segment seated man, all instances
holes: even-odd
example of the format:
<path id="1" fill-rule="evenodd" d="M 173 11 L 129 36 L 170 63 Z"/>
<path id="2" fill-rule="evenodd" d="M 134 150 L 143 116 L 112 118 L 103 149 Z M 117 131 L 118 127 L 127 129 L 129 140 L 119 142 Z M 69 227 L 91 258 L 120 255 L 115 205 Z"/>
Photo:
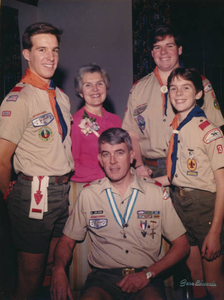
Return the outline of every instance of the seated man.
<path id="1" fill-rule="evenodd" d="M 55 259 L 51 287 L 51 295 L 53 300 L 72 299 L 71 292 L 65 270 L 66 266 L 71 258 L 73 249 L 77 241 L 84 240 L 87 230 L 92 241 L 92 250 L 88 258 L 92 269 L 81 292 L 81 299 L 106 300 L 142 299 L 146 300 L 157 299 L 165 299 L 164 286 L 160 274 L 189 254 L 189 247 L 184 228 L 172 205 L 169 195 L 159 184 L 151 179 L 144 179 L 137 176 L 131 168 L 134 156 L 130 136 L 125 130 L 118 128 L 110 128 L 102 133 L 99 139 L 99 153 L 98 157 L 107 177 L 93 182 L 84 187 L 77 200 L 63 231 L 64 235 L 60 240 L 55 251 Z M 172 246 L 163 258 L 159 259 L 162 234 L 171 241 Z"/>

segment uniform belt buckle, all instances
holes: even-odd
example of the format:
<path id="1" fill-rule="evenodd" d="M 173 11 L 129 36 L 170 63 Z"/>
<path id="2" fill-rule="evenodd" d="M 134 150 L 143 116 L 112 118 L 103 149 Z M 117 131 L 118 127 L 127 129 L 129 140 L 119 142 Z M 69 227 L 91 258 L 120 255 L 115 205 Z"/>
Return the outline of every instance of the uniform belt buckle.
<path id="1" fill-rule="evenodd" d="M 135 273 L 135 269 L 133 268 L 124 268 L 123 270 L 122 268 L 122 273 L 123 277 L 127 276 L 127 275 Z"/>

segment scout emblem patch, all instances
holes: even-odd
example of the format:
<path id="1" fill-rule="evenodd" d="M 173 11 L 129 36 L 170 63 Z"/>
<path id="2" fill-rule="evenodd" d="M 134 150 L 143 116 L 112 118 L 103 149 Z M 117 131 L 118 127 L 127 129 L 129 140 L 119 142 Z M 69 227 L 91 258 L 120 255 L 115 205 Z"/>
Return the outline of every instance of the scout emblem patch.
<path id="1" fill-rule="evenodd" d="M 214 141 L 215 140 L 216 140 L 223 137 L 221 130 L 219 128 L 215 128 L 211 130 L 204 136 L 203 141 L 204 142 L 207 144 L 208 144 Z"/>
<path id="2" fill-rule="evenodd" d="M 142 131 L 142 133 L 145 128 L 145 120 L 143 116 L 139 115 L 137 117 L 137 123 L 141 131 Z"/>
<path id="3" fill-rule="evenodd" d="M 136 109 L 134 111 L 133 115 L 136 116 L 140 115 L 143 111 L 144 113 L 144 111 L 147 107 L 147 104 L 145 103 L 141 105 L 136 107 Z"/>
<path id="4" fill-rule="evenodd" d="M 194 158 L 194 150 L 192 149 L 188 149 L 189 153 L 189 159 L 187 161 L 187 166 L 190 171 L 187 171 L 187 175 L 192 176 L 198 176 L 198 172 L 195 171 L 197 167 L 197 163 L 195 159 Z"/>
<path id="5" fill-rule="evenodd" d="M 45 142 L 50 140 L 52 138 L 53 134 L 52 130 L 50 129 L 52 128 L 46 127 L 42 128 L 41 128 L 38 133 L 39 138 L 43 141 L 45 141 Z"/>

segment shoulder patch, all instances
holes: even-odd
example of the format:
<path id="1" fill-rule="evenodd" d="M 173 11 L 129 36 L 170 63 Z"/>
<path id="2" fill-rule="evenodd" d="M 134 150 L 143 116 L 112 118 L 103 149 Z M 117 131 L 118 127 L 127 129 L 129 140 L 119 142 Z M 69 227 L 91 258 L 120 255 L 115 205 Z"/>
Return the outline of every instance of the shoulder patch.
<path id="1" fill-rule="evenodd" d="M 20 92 L 23 88 L 24 87 L 19 87 L 15 86 L 11 91 L 12 92 Z"/>
<path id="2" fill-rule="evenodd" d="M 207 120 L 205 121 L 199 125 L 200 129 L 203 130 L 209 125 L 210 125 L 209 121 Z"/>
<path id="3" fill-rule="evenodd" d="M 221 130 L 218 128 L 214 128 L 212 129 L 206 133 L 203 139 L 203 142 L 207 144 L 208 144 L 220 138 L 224 138 L 223 137 Z"/>
<path id="4" fill-rule="evenodd" d="M 216 98 L 215 98 L 213 102 L 213 104 L 215 108 L 215 109 L 220 110 L 220 107 L 218 102 Z"/>
<path id="5" fill-rule="evenodd" d="M 166 188 L 164 188 L 163 193 L 163 200 L 166 200 L 170 198 L 170 195 Z"/>
<path id="6" fill-rule="evenodd" d="M 154 184 L 160 187 L 162 187 L 162 184 L 155 180 Z"/>
<path id="7" fill-rule="evenodd" d="M 142 104 L 136 107 L 136 109 L 134 111 L 133 115 L 135 116 L 139 115 L 144 112 L 144 111 L 147 107 L 147 104 L 145 103 L 143 104 Z"/>
<path id="8" fill-rule="evenodd" d="M 208 81 L 204 86 L 204 92 L 207 93 L 208 93 L 208 92 L 213 90 L 211 83 Z"/>
<path id="9" fill-rule="evenodd" d="M 10 101 L 15 102 L 16 102 L 18 97 L 18 95 L 10 95 L 6 100 L 6 102 L 12 102 Z"/>

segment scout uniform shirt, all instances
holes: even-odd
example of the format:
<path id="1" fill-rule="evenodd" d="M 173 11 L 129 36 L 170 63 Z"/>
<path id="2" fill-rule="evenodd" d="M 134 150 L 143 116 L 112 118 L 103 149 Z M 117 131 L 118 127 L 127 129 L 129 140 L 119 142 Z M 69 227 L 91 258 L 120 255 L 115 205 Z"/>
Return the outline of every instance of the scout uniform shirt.
<path id="1" fill-rule="evenodd" d="M 156 184 L 150 179 L 143 179 L 134 174 L 134 180 L 130 185 L 123 198 L 112 185 L 108 178 L 105 178 L 91 183 L 82 190 L 77 200 L 63 231 L 65 235 L 75 240 L 79 241 L 83 240 L 87 231 L 92 241 L 92 250 L 88 258 L 89 263 L 98 268 L 119 268 L 129 266 L 137 268 L 145 266 L 147 267 L 159 260 L 162 233 L 171 242 L 186 232 L 173 207 L 169 194 L 162 188 L 160 184 Z M 117 216 L 116 205 L 122 216 L 124 221 L 124 226 L 120 226 L 121 219 Z"/>
<path id="2" fill-rule="evenodd" d="M 128 131 L 136 133 L 139 135 L 139 142 L 142 154 L 145 158 L 156 159 L 166 157 L 168 149 L 165 140 L 165 134 L 175 115 L 169 100 L 167 104 L 166 115 L 164 112 L 162 97 L 162 90 L 154 71 L 140 80 L 132 87 L 128 101 L 122 127 Z M 203 82 L 205 94 L 203 109 L 208 119 L 212 121 L 217 127 L 224 125 L 224 120 L 222 115 L 213 89 L 209 81 L 203 76 Z"/>
<path id="3" fill-rule="evenodd" d="M 203 117 L 194 117 L 191 121 L 181 128 L 178 134 L 178 146 L 176 166 L 176 170 L 172 182 L 173 185 L 184 188 L 190 188 L 208 191 L 211 192 L 216 192 L 216 185 L 214 175 L 214 171 L 224 167 L 224 140 L 222 131 Z"/>
<path id="4" fill-rule="evenodd" d="M 68 129 L 67 135 L 63 143 L 60 135 L 58 132 L 57 124 L 53 115 L 47 91 L 39 89 L 28 84 L 19 82 L 6 97 L 3 102 L 0 109 L 0 138 L 10 141 L 17 145 L 14 157 L 14 166 L 16 173 L 21 172 L 29 176 L 37 176 L 41 175 L 52 176 L 60 176 L 68 173 L 74 168 L 74 164 L 71 152 L 70 125 L 71 121 L 70 108 L 70 102 L 68 97 L 60 90 L 56 87 L 56 97 L 60 107 Z"/>

